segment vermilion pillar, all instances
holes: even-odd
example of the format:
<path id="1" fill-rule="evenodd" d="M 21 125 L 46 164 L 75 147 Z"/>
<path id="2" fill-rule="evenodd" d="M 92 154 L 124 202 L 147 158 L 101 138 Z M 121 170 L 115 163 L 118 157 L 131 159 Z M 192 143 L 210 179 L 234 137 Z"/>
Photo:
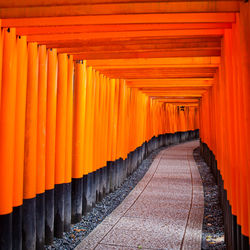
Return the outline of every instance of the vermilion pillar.
<path id="1" fill-rule="evenodd" d="M 74 93 L 74 103 L 73 110 L 74 108 L 73 123 L 73 129 L 72 168 L 72 223 L 75 223 L 81 220 L 82 215 L 82 211 L 83 183 L 82 176 L 83 178 L 83 162 L 84 140 L 84 132 L 85 110 L 86 88 L 86 61 L 78 61 L 75 65 L 75 70 Z"/>
<path id="2" fill-rule="evenodd" d="M 36 43 L 28 43 L 28 64 L 27 87 L 26 112 L 25 131 L 25 139 L 24 162 L 24 186 L 23 221 L 23 231 L 25 234 L 25 238 L 23 238 L 23 249 L 36 249 L 36 198 L 36 176 L 37 150 L 37 115 L 38 93 L 38 49 Z"/>
<path id="3" fill-rule="evenodd" d="M 46 144 L 46 118 L 47 96 L 47 51 L 45 45 L 40 45 L 38 51 L 39 56 L 38 89 L 38 95 L 37 128 L 37 161 L 36 166 L 37 170 L 36 183 L 37 181 L 36 190 L 37 194 L 36 201 L 36 249 L 42 249 L 45 242 L 45 166 Z"/>
<path id="4" fill-rule="evenodd" d="M 1 140 L 0 149 L 0 157 L 1 161 L 0 174 L 1 181 L 0 182 L 0 221 L 1 225 L 0 230 L 0 237 L 3 248 L 12 250 L 12 216 L 13 194 L 13 179 L 14 157 L 15 125 L 15 114 L 16 92 L 16 74 L 15 76 L 16 68 L 15 56 L 16 50 L 16 36 L 15 29 L 4 29 L 2 35 L 4 36 L 3 41 L 3 61 L 9 63 L 3 63 L 2 67 L 1 96 L 0 123 L 0 136 Z"/>
<path id="5" fill-rule="evenodd" d="M 56 127 L 57 89 L 57 49 L 49 49 L 48 52 L 48 63 L 47 96 L 47 105 L 46 128 L 46 154 L 45 158 L 46 162 L 45 175 L 45 190 L 46 188 L 45 197 L 45 238 L 46 244 L 51 244 L 53 240 L 54 234 L 54 193 L 55 173 L 54 175 L 55 169 L 55 145 Z"/>
<path id="6" fill-rule="evenodd" d="M 72 128 L 73 124 L 73 85 L 74 69 L 73 56 L 68 56 L 68 72 L 67 93 L 67 111 L 66 116 L 67 114 L 66 123 L 66 142 L 65 163 L 65 176 L 64 197 L 64 228 L 65 232 L 70 230 L 71 218 L 71 191 L 72 169 L 72 136 L 73 132 Z"/>
<path id="7" fill-rule="evenodd" d="M 56 124 L 56 133 L 55 156 L 55 216 L 55 237 L 62 237 L 64 229 L 64 194 L 65 172 L 65 168 L 66 140 L 67 102 L 67 92 L 68 70 L 68 59 L 67 54 L 58 54 L 58 71 L 57 94 L 57 101 Z"/>
<path id="8" fill-rule="evenodd" d="M 22 215 L 23 193 L 23 187 L 24 155 L 25 124 L 26 104 L 27 73 L 27 42 L 26 37 L 20 37 L 20 35 L 17 39 L 17 70 L 16 93 L 16 100 L 15 123 L 15 155 L 14 159 L 13 200 L 13 249 L 21 249 L 22 245 Z"/>

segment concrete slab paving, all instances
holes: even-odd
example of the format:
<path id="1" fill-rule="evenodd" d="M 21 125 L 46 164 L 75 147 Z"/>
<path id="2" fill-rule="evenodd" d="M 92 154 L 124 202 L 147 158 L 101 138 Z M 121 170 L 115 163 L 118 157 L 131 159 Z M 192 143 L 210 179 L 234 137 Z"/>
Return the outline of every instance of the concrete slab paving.
<path id="1" fill-rule="evenodd" d="M 204 209 L 203 188 L 199 173 L 195 162 L 193 158 L 193 149 L 199 145 L 199 141 L 193 141 L 174 146 L 161 151 L 155 159 L 149 170 L 144 177 L 119 206 L 98 226 L 76 247 L 77 250 L 84 249 L 119 249 L 123 250 L 136 249 L 188 249 L 197 250 L 201 248 L 202 225 Z"/>

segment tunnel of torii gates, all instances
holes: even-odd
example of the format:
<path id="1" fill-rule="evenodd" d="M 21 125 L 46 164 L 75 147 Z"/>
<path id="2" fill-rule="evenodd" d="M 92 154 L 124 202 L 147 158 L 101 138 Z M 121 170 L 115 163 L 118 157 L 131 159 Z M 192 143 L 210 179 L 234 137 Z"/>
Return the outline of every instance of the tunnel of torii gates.
<path id="1" fill-rule="evenodd" d="M 0 249 L 43 249 L 43 245 L 52 243 L 54 236 L 62 238 L 63 231 L 68 231 L 71 224 L 79 221 L 82 215 L 107 193 L 116 188 L 150 152 L 160 146 L 173 144 L 200 137 L 202 155 L 213 170 L 221 190 L 227 244 L 229 249 L 249 249 L 250 203 L 250 182 L 248 178 L 250 163 L 250 5 L 247 1 L 195 0 L 186 1 L 178 0 L 164 1 L 140 0 L 0 0 L 0 7 L 0 70 Z"/>

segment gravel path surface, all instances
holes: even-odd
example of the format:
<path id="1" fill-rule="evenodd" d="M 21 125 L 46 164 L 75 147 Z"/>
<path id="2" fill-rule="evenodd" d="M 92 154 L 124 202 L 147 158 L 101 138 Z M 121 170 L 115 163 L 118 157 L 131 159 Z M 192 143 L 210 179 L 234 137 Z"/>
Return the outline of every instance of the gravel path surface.
<path id="1" fill-rule="evenodd" d="M 65 250 L 74 249 L 98 224 L 102 222 L 104 218 L 110 214 L 125 198 L 136 185 L 143 177 L 149 168 L 154 159 L 159 152 L 163 149 L 163 147 L 154 151 L 147 157 L 133 174 L 126 179 L 120 188 L 106 196 L 101 202 L 97 203 L 95 207 L 85 216 L 83 216 L 81 222 L 76 224 L 72 225 L 70 232 L 64 233 L 63 239 L 55 238 L 52 245 L 44 247 L 48 250 L 56 249 L 61 250 Z"/>
<path id="2" fill-rule="evenodd" d="M 216 184 L 215 179 L 210 169 L 204 161 L 200 154 L 200 148 L 196 148 L 193 153 L 196 162 L 202 179 L 204 192 L 204 214 L 202 236 L 202 249 L 206 250 L 209 249 L 226 249 L 226 245 L 224 241 L 224 234 L 223 213 L 219 199 L 219 189 Z"/>

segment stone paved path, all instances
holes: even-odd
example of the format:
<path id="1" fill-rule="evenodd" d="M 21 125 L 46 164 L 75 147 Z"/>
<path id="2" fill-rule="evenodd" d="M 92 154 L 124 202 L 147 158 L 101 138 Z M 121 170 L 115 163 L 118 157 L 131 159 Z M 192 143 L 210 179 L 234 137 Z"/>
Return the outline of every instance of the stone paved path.
<path id="1" fill-rule="evenodd" d="M 95 250 L 115 249 L 193 249 L 191 250 L 201 249 L 201 242 L 204 200 L 203 199 L 203 188 L 199 173 L 195 162 L 193 158 L 193 149 L 199 145 L 197 141 L 193 141 L 170 147 L 160 152 L 143 178 L 120 205 L 76 247 L 77 250 L 82 249 L 97 249 Z"/>

